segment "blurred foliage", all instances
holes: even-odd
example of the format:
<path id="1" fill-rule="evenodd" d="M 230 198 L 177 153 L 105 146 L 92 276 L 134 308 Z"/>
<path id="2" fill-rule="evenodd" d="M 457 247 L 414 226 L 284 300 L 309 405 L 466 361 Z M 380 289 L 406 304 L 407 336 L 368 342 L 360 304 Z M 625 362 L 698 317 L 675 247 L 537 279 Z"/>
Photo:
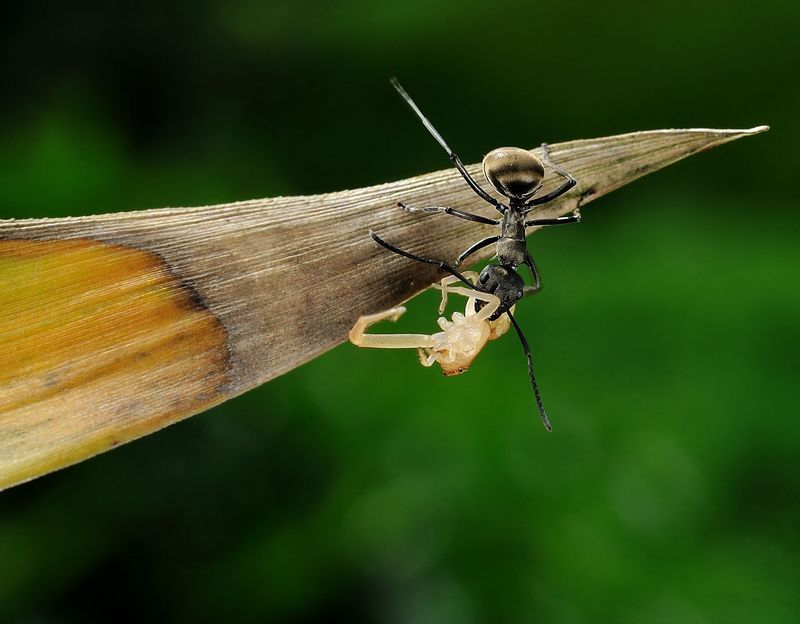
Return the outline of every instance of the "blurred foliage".
<path id="1" fill-rule="evenodd" d="M 796 170 L 800 4 L 786 1 L 707 3 L 480 2 L 257 1 L 139 2 L 16 3 L 0 8 L 0 218 L 62 216 L 329 191 L 393 180 L 445 167 L 447 160 L 387 84 L 395 73 L 468 163 L 500 144 L 528 145 L 662 127 L 747 127 L 768 122 L 773 131 L 687 160 L 590 205 L 580 226 L 548 229 L 530 239 L 546 288 L 517 312 L 534 347 L 540 383 L 556 431 L 548 436 L 538 423 L 519 346 L 511 337 L 490 345 L 467 374 L 450 380 L 417 365 L 415 353 L 339 348 L 253 392 L 145 439 L 0 495 L 0 622 L 83 622 L 116 620 L 441 623 L 496 622 L 792 622 L 800 618 L 800 479 L 797 410 L 800 293 Z M 418 331 L 434 330 L 436 294 L 413 300 L 406 324 Z"/>

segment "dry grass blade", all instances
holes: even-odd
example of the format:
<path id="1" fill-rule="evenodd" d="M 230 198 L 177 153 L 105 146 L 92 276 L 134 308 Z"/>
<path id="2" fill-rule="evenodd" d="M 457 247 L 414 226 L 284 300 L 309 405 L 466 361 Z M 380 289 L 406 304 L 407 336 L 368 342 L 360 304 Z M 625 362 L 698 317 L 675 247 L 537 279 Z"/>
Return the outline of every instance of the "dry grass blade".
<path id="1" fill-rule="evenodd" d="M 316 196 L 275 198 L 199 208 L 166 209 L 65 219 L 0 221 L 0 488 L 30 479 L 153 431 L 248 390 L 303 363 L 341 342 L 359 315 L 392 307 L 427 287 L 436 278 L 436 271 L 385 252 L 366 236 L 369 227 L 410 250 L 449 260 L 487 231 L 486 226 L 441 216 L 407 215 L 396 206 L 399 200 L 415 206 L 444 205 L 488 213 L 453 169 L 387 184 Z M 561 215 L 637 178 L 694 153 L 767 129 L 761 127 L 748 130 L 669 130 L 637 133 L 551 145 L 551 158 L 580 180 L 575 190 L 543 208 L 541 215 Z M 468 168 L 478 176 L 479 166 Z"/>

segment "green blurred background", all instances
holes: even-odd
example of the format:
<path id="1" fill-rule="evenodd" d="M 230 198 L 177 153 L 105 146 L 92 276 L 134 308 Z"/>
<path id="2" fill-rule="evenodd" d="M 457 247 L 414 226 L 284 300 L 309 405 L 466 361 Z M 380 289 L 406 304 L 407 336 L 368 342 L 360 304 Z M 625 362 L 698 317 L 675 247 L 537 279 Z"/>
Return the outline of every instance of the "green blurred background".
<path id="1" fill-rule="evenodd" d="M 0 495 L 0 622 L 194 621 L 453 623 L 489 622 L 797 622 L 800 618 L 800 433 L 797 416 L 800 225 L 796 208 L 800 4 L 794 1 L 732 2 L 494 2 L 250 1 L 174 3 L 126 2 L 15 3 L 0 10 L 0 218 L 51 217 L 323 192 L 393 180 L 446 167 L 448 161 L 387 83 L 396 74 L 468 163 L 500 144 L 532 145 L 646 129 L 772 125 L 771 131 L 686 160 L 589 205 L 582 225 L 546 230 L 530 239 L 546 288 L 517 312 L 534 348 L 538 376 L 555 429 L 549 436 L 538 423 L 519 346 L 512 337 L 490 344 L 467 375 L 449 379 L 418 365 L 414 352 L 359 350 L 347 344 L 244 396 L 145 439 Z M 420 331 L 434 330 L 436 294 L 413 300 L 406 325 Z"/>

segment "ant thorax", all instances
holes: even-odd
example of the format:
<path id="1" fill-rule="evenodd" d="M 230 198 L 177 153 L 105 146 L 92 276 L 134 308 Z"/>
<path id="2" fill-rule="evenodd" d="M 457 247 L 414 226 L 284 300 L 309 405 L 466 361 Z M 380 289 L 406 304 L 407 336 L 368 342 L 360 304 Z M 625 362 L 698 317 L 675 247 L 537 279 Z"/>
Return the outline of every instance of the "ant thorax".
<path id="1" fill-rule="evenodd" d="M 500 263 L 515 268 L 525 263 L 528 254 L 525 233 L 525 218 L 522 213 L 516 210 L 509 209 L 505 213 L 500 222 L 501 235 L 497 241 L 496 250 L 497 259 Z"/>

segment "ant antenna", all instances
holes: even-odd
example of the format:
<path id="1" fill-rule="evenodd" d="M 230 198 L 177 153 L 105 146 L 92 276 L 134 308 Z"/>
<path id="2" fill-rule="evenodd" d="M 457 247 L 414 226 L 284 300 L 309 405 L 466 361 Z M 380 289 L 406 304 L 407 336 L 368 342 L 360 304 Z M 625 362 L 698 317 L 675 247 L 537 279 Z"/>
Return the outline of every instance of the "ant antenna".
<path id="1" fill-rule="evenodd" d="M 392 85 L 418 117 L 428 131 L 446 152 L 449 158 L 473 191 L 485 201 L 500 209 L 500 205 L 498 201 L 492 197 L 482 188 L 478 184 L 466 170 L 460 158 L 450 147 L 441 135 L 421 111 L 399 82 L 396 77 L 392 77 L 390 81 Z"/>
<path id="2" fill-rule="evenodd" d="M 370 228 L 369 235 L 374 241 L 385 248 L 397 254 L 418 262 L 431 265 L 436 266 L 456 277 L 468 287 L 473 290 L 483 291 L 479 287 L 471 282 L 462 274 L 450 265 L 444 262 L 421 257 L 401 249 L 383 240 Z"/>
<path id="3" fill-rule="evenodd" d="M 506 312 L 514 327 L 519 338 L 526 355 L 528 368 L 528 372 L 535 398 L 542 422 L 547 431 L 552 431 L 552 426 L 546 414 L 541 398 L 538 386 L 535 378 L 531 353 L 529 345 L 520 327 L 513 316 L 510 311 Z"/>

